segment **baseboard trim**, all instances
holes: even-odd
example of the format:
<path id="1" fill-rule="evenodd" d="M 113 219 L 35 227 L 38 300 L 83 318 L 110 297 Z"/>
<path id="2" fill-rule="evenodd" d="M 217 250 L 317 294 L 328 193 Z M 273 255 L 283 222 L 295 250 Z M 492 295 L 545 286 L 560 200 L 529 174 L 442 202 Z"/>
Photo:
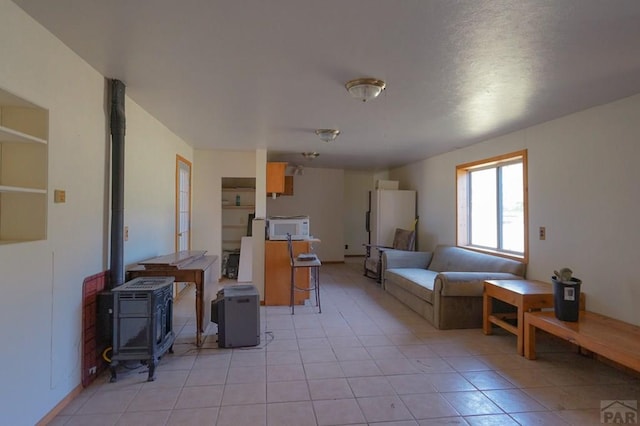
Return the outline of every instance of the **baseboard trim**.
<path id="1" fill-rule="evenodd" d="M 45 426 L 51 422 L 73 399 L 81 393 L 83 389 L 82 385 L 79 385 L 74 389 L 64 398 L 35 425 L 38 426 Z"/>

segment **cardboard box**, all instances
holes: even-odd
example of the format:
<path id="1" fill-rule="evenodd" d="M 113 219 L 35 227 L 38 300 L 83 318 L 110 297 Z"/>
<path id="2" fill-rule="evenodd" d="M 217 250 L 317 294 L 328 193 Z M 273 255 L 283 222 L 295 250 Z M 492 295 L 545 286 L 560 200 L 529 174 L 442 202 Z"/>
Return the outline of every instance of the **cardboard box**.
<path id="1" fill-rule="evenodd" d="M 385 180 L 377 180 L 376 183 L 376 189 L 399 190 L 399 181 Z"/>

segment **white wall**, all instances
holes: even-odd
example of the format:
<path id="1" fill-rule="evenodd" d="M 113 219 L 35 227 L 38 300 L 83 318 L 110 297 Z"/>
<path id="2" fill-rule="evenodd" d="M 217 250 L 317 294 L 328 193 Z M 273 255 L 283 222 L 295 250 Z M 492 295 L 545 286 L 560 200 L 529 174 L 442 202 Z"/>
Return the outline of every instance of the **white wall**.
<path id="1" fill-rule="evenodd" d="M 124 264 L 136 263 L 141 260 L 170 253 L 175 251 L 176 154 L 192 162 L 192 174 L 194 173 L 193 158 L 193 151 L 188 145 L 128 98 L 125 106 L 127 122 L 125 141 L 125 198 L 124 225 L 128 227 L 129 240 L 124 243 Z"/>
<path id="2" fill-rule="evenodd" d="M 640 94 L 608 104 L 590 109 L 466 148 L 411 164 L 392 171 L 391 178 L 401 180 L 404 186 L 419 191 L 419 235 L 422 249 L 431 249 L 437 244 L 455 244 L 455 166 L 459 164 L 523 149 L 528 149 L 529 221 L 530 228 L 528 278 L 549 281 L 554 269 L 568 265 L 583 282 L 582 290 L 587 294 L 587 309 L 640 325 L 640 281 L 637 273 L 638 245 L 640 230 L 637 217 L 640 210 L 640 169 L 637 164 L 640 153 Z M 539 226 L 546 226 L 546 240 L 541 241 L 536 237 Z"/>
<path id="3" fill-rule="evenodd" d="M 308 215 L 310 219 L 310 231 L 313 236 L 320 239 L 322 243 L 313 245 L 321 260 L 327 262 L 344 261 L 344 230 L 343 226 L 344 178 L 344 170 L 337 169 L 305 168 L 303 174 L 294 176 L 294 196 L 281 196 L 274 200 L 270 198 L 267 199 L 267 215 Z"/>
<path id="4" fill-rule="evenodd" d="M 0 357 L 2 380 L 0 387 L 0 424 L 20 426 L 35 424 L 81 383 L 81 359 L 82 283 L 85 277 L 102 271 L 108 267 L 108 158 L 109 146 L 104 78 L 8 0 L 0 0 L 0 87 L 50 110 L 49 164 L 48 240 L 0 246 L 0 284 L 2 291 L 0 302 L 0 335 L 4 344 Z M 125 245 L 125 262 L 132 262 L 154 252 L 173 251 L 173 238 L 175 154 L 191 159 L 192 150 L 127 98 L 126 108 L 127 118 L 125 188 L 125 223 L 130 226 L 130 239 Z M 66 204 L 53 204 L 53 189 L 66 189 Z M 150 213 L 152 224 L 144 223 Z"/>
<path id="5" fill-rule="evenodd" d="M 259 186 L 265 187 L 266 173 L 262 176 L 256 176 L 256 151 L 249 151 L 196 150 L 195 154 L 193 178 L 193 225 L 192 248 L 196 250 L 207 250 L 209 254 L 217 255 L 221 259 L 222 193 L 222 177 L 256 177 L 256 201 L 266 196 L 264 190 L 260 196 Z M 217 271 L 219 277 L 221 270 Z"/>

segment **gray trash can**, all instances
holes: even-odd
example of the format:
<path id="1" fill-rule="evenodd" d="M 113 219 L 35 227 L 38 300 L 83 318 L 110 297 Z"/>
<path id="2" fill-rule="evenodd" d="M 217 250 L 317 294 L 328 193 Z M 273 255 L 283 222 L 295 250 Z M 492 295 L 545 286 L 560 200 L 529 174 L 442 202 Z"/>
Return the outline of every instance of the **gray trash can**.
<path id="1" fill-rule="evenodd" d="M 556 276 L 552 276 L 552 280 L 554 293 L 554 307 L 555 315 L 559 320 L 564 321 L 576 322 L 579 319 L 580 295 L 581 280 L 576 278 L 571 278 L 571 281 L 560 281 Z"/>

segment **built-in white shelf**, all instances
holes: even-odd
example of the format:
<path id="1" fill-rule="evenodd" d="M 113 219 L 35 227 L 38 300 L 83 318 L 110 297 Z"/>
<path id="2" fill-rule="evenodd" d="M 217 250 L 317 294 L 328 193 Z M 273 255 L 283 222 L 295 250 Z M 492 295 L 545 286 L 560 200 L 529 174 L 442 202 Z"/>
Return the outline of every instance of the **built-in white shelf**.
<path id="1" fill-rule="evenodd" d="M 236 244 L 240 244 L 241 243 L 241 239 L 232 239 L 234 240 L 228 239 L 230 240 L 222 240 L 222 243 Z"/>
<path id="2" fill-rule="evenodd" d="M 243 209 L 247 210 L 251 210 L 255 209 L 255 205 L 242 205 L 238 206 L 234 205 L 222 205 L 222 208 L 225 209 L 233 209 L 238 210 L 238 209 L 242 210 Z"/>
<path id="3" fill-rule="evenodd" d="M 247 235 L 247 231 L 251 225 L 249 221 L 256 208 L 255 187 L 255 178 L 222 178 L 221 209 L 222 209 L 221 222 L 221 238 L 223 251 L 239 250 L 241 247 L 241 241 L 242 237 Z"/>
<path id="4" fill-rule="evenodd" d="M 0 192 L 11 193 L 25 193 L 42 194 L 46 194 L 48 190 L 34 188 L 22 187 L 10 186 L 0 185 Z"/>
<path id="5" fill-rule="evenodd" d="M 46 140 L 21 132 L 15 130 L 4 126 L 0 126 L 0 142 L 17 143 L 34 143 L 47 144 Z"/>
<path id="6" fill-rule="evenodd" d="M 222 192 L 255 192 L 255 188 L 222 188 Z"/>
<path id="7" fill-rule="evenodd" d="M 48 178 L 48 111 L 17 96 L 0 89 L 0 244 L 4 245 L 21 242 L 43 240 L 47 240 Z"/>

